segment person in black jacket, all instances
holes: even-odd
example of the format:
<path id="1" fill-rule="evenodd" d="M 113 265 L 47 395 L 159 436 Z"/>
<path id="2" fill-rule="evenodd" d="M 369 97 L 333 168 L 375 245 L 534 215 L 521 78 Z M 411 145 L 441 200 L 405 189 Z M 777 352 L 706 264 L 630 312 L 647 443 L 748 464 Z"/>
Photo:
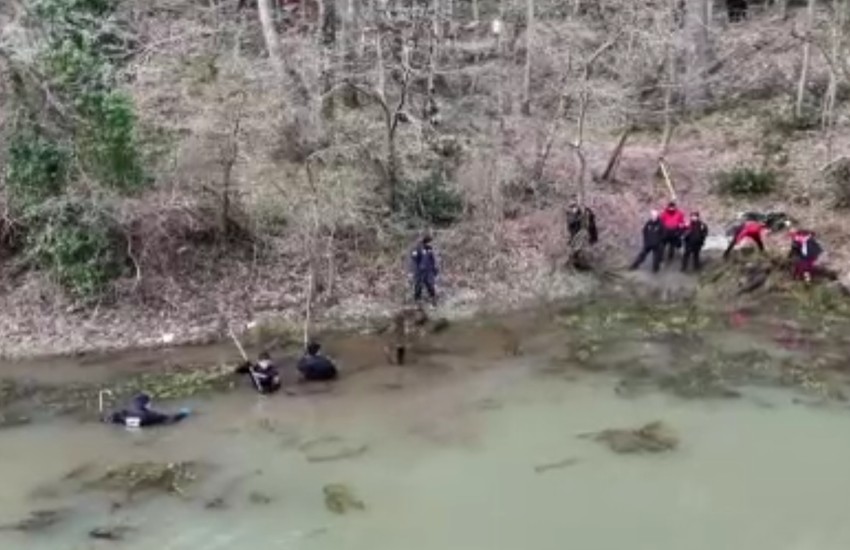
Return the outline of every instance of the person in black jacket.
<path id="1" fill-rule="evenodd" d="M 584 257 L 583 251 L 586 244 L 594 245 L 598 240 L 598 231 L 594 212 L 589 207 L 581 206 L 573 200 L 568 207 L 566 215 L 567 219 L 567 228 L 569 236 L 570 256 L 570 261 L 575 268 L 582 269 L 590 269 L 588 261 Z M 585 239 L 584 232 L 586 232 L 586 241 Z"/>
<path id="2" fill-rule="evenodd" d="M 143 392 L 134 396 L 127 408 L 112 413 L 106 416 L 103 420 L 110 423 L 123 425 L 129 428 L 142 428 L 160 425 L 174 424 L 186 418 L 191 412 L 188 408 L 184 408 L 175 414 L 168 414 L 153 410 L 151 407 L 152 401 L 150 395 Z"/>
<path id="3" fill-rule="evenodd" d="M 684 244 L 684 254 L 682 260 L 682 272 L 687 271 L 690 260 L 693 260 L 694 269 L 698 271 L 701 269 L 700 254 L 708 235 L 709 231 L 708 226 L 701 220 L 699 212 L 695 211 L 691 213 L 689 223 L 686 227 L 683 238 Z"/>
<path id="4" fill-rule="evenodd" d="M 642 249 L 630 267 L 631 270 L 637 270 L 643 263 L 648 255 L 652 254 L 652 271 L 656 273 L 659 271 L 662 259 L 662 248 L 664 240 L 664 228 L 659 218 L 658 212 L 654 210 L 651 213 L 650 218 L 645 224 L 642 231 L 643 243 Z"/>
<path id="5" fill-rule="evenodd" d="M 435 283 L 438 272 L 437 262 L 434 250 L 431 243 L 432 239 L 427 234 L 413 252 L 411 258 L 411 269 L 414 279 L 414 298 L 415 302 L 419 303 L 422 297 L 423 289 L 427 292 L 432 303 L 436 307 L 436 298 Z"/>
<path id="6" fill-rule="evenodd" d="M 273 363 L 270 356 L 267 352 L 262 352 L 259 356 L 256 364 L 246 362 L 237 369 L 237 374 L 248 374 L 255 389 L 262 394 L 268 394 L 273 393 L 280 389 L 281 385 L 279 372 Z"/>
<path id="7" fill-rule="evenodd" d="M 336 379 L 338 375 L 337 368 L 331 360 L 320 354 L 321 347 L 319 343 L 315 342 L 310 342 L 307 347 L 305 355 L 298 361 L 297 368 L 301 376 L 301 380 L 305 382 L 324 381 L 328 381 Z"/>
<path id="8" fill-rule="evenodd" d="M 595 215 L 593 211 L 588 207 L 583 207 L 573 200 L 567 208 L 567 228 L 571 242 L 575 238 L 582 229 L 587 230 L 590 244 L 595 244 L 598 240 L 598 233 Z"/>

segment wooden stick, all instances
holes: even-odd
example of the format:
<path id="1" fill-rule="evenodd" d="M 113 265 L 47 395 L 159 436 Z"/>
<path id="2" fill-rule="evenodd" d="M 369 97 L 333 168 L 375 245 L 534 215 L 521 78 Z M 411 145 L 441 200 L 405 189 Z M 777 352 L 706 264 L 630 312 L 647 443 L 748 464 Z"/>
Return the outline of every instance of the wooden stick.
<path id="1" fill-rule="evenodd" d="M 228 326 L 228 332 L 231 338 L 238 349 L 241 355 L 246 362 L 250 362 L 248 356 L 244 348 L 232 329 L 232 327 Z"/>
<path id="2" fill-rule="evenodd" d="M 668 188 L 670 194 L 671 200 L 676 200 L 676 193 L 671 179 L 669 173 L 666 163 L 662 157 L 658 162 L 665 182 Z"/>

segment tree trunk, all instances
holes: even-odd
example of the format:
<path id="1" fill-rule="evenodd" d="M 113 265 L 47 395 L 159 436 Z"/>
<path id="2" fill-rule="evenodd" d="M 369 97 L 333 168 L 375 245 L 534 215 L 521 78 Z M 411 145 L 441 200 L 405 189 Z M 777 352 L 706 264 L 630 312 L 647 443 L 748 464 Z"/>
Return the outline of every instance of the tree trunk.
<path id="1" fill-rule="evenodd" d="M 480 19 L 479 4 L 478 0 L 472 0 L 472 13 L 473 21 L 477 23 Z"/>
<path id="2" fill-rule="evenodd" d="M 320 53 L 321 86 L 322 94 L 326 98 L 322 108 L 322 114 L 327 119 L 332 119 L 335 115 L 335 100 L 333 94 L 328 93 L 333 88 L 335 78 L 333 68 L 332 58 L 337 45 L 337 19 L 336 0 L 318 0 L 319 12 L 319 24 L 317 30 Z"/>
<path id="3" fill-rule="evenodd" d="M 707 67 L 709 66 L 710 48 L 708 28 L 708 0 L 686 0 L 685 27 L 685 33 L 687 42 L 686 69 L 685 104 L 688 110 L 694 112 L 702 111 L 708 104 L 710 92 L 706 77 Z"/>
<path id="4" fill-rule="evenodd" d="M 280 51 L 280 47 L 279 38 L 275 26 L 271 2 L 270 0 L 257 0 L 258 13 L 269 57 L 278 80 L 282 84 L 284 77 L 284 71 L 282 57 Z"/>
<path id="5" fill-rule="evenodd" d="M 788 17 L 788 0 L 777 0 L 780 17 L 782 20 L 786 20 Z"/>
<path id="6" fill-rule="evenodd" d="M 797 94 L 795 110 L 795 114 L 798 118 L 802 118 L 804 114 L 804 107 L 809 71 L 811 60 L 811 43 L 815 9 L 815 0 L 809 0 L 807 8 L 807 24 L 805 39 L 803 45 L 803 58 L 797 90 Z"/>
<path id="7" fill-rule="evenodd" d="M 535 9 L 534 0 L 526 0 L 526 6 L 527 10 L 526 19 L 527 25 L 525 38 L 526 53 L 525 60 L 523 86 L 523 94 L 522 113 L 527 116 L 531 114 L 531 68 L 533 52 L 533 43 L 535 31 Z"/>
<path id="8" fill-rule="evenodd" d="M 438 0 L 432 0 L 431 6 L 432 14 L 429 42 L 428 66 L 426 80 L 426 97 L 424 102 L 422 116 L 423 120 L 433 121 L 437 111 L 436 101 L 434 95 L 434 79 L 438 56 L 438 49 L 440 38 L 439 15 L 440 4 Z"/>
<path id="9" fill-rule="evenodd" d="M 837 97 L 838 81 L 841 59 L 843 48 L 844 29 L 847 15 L 847 0 L 833 0 L 833 10 L 836 17 L 831 26 L 831 59 L 828 64 L 829 74 L 829 81 L 824 100 L 822 116 L 822 125 L 826 139 L 827 163 L 833 162 L 833 147 L 835 124 L 835 110 Z"/>

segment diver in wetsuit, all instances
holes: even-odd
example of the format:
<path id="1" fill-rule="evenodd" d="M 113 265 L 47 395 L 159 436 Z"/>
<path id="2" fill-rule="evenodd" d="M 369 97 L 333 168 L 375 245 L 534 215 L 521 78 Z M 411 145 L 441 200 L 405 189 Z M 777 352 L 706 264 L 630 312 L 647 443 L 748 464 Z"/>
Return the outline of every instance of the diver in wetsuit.
<path id="1" fill-rule="evenodd" d="M 181 409 L 177 414 L 165 414 L 151 409 L 151 397 L 145 393 L 138 393 L 131 401 L 129 407 L 112 413 L 107 416 L 104 421 L 115 424 L 120 424 L 130 428 L 138 428 L 177 423 L 185 418 L 190 414 L 190 410 L 186 408 Z"/>
<path id="2" fill-rule="evenodd" d="M 274 365 L 268 353 L 264 352 L 259 355 L 256 365 L 247 362 L 240 366 L 236 371 L 237 374 L 248 374 L 257 392 L 264 394 L 268 394 L 273 393 L 280 389 L 281 385 L 279 371 Z"/>
<path id="3" fill-rule="evenodd" d="M 307 347 L 305 355 L 297 362 L 297 369 L 300 373 L 302 382 L 324 381 L 328 381 L 336 379 L 338 375 L 337 369 L 333 362 L 325 356 L 320 354 L 321 347 L 319 343 L 315 342 L 310 342 Z"/>

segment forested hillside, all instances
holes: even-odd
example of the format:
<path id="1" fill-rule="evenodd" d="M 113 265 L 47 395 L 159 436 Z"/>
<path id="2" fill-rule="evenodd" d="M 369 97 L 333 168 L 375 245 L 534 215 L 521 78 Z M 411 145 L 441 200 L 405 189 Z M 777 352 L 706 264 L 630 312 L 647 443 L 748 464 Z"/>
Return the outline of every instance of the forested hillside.
<path id="1" fill-rule="evenodd" d="M 822 235 L 832 264 L 843 268 L 850 255 L 846 237 L 850 179 L 850 0 L 796 1 L 616 0 L 3 0 L 0 17 L 0 352 L 12 354 L 153 343 L 166 331 L 185 341 L 216 334 L 228 323 L 273 315 L 301 315 L 307 302 L 318 316 L 344 318 L 386 313 L 408 298 L 405 261 L 415 237 L 430 229 L 445 266 L 441 283 L 446 305 L 458 308 L 568 294 L 587 282 L 565 267 L 564 204 L 573 197 L 595 208 L 602 232 L 593 261 L 615 270 L 634 252 L 645 213 L 675 192 L 685 209 L 699 209 L 713 231 L 720 231 L 734 211 L 769 206 L 786 210 Z"/>

